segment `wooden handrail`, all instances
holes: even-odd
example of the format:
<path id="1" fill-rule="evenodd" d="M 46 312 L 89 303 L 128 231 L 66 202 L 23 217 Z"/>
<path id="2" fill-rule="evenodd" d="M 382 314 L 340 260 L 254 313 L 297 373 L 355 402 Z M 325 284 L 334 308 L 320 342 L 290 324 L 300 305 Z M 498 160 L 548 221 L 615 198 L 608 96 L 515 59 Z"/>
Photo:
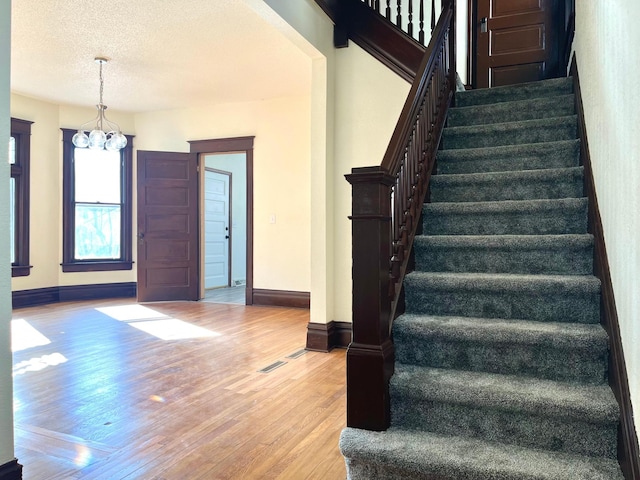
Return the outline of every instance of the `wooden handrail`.
<path id="1" fill-rule="evenodd" d="M 415 78 L 381 165 L 354 169 L 346 177 L 352 186 L 353 316 L 353 337 L 347 353 L 347 424 L 352 427 L 374 430 L 386 430 L 390 423 L 389 382 L 394 367 L 394 348 L 390 335 L 391 326 L 400 302 L 401 284 L 408 265 L 413 240 L 419 220 L 447 111 L 455 86 L 455 1 L 447 0 Z"/>

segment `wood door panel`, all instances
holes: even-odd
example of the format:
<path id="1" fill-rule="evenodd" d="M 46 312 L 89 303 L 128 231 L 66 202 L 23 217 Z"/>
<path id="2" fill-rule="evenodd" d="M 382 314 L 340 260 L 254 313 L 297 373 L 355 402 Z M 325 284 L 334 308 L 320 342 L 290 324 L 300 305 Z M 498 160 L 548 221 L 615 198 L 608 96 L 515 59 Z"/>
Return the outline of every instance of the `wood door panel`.
<path id="1" fill-rule="evenodd" d="M 491 31 L 491 56 L 506 54 L 528 51 L 537 51 L 544 55 L 544 24 L 539 24 L 535 25 L 530 25 Z"/>
<path id="2" fill-rule="evenodd" d="M 519 65 L 507 67 L 495 68 L 491 69 L 492 79 L 492 84 L 497 85 L 509 85 L 527 82 L 534 80 L 541 80 L 543 77 L 544 67 L 544 63 L 531 63 L 524 65 Z"/>
<path id="3" fill-rule="evenodd" d="M 493 7 L 491 16 L 495 18 L 496 17 L 540 11 L 543 9 L 542 0 L 494 0 L 491 7 Z"/>
<path id="4" fill-rule="evenodd" d="M 185 214 L 181 215 L 151 214 L 145 216 L 144 222 L 146 235 L 150 233 L 160 234 L 165 233 L 172 233 L 187 234 L 191 231 L 189 215 Z"/>
<path id="5" fill-rule="evenodd" d="M 177 206 L 189 206 L 189 189 L 178 187 L 168 188 L 165 184 L 164 186 L 152 187 L 146 187 L 144 193 L 147 206 L 164 206 L 168 205 Z"/>
<path id="6" fill-rule="evenodd" d="M 190 175 L 188 161 L 162 160 L 158 160 L 155 162 L 145 166 L 145 174 L 146 178 L 151 179 L 188 180 Z"/>
<path id="7" fill-rule="evenodd" d="M 477 49 L 475 80 L 477 89 L 539 80 L 556 76 L 558 72 L 558 38 L 556 26 L 559 4 L 557 0 L 477 0 L 478 25 L 475 32 Z M 481 31 L 482 18 L 486 18 L 486 32 Z"/>
<path id="8" fill-rule="evenodd" d="M 181 153 L 138 151 L 138 301 L 185 300 L 198 300 L 200 295 L 199 282 L 199 225 L 197 155 Z"/>
<path id="9" fill-rule="evenodd" d="M 188 241 L 181 242 L 173 240 L 164 240 L 158 239 L 145 248 L 145 258 L 149 261 L 165 262 L 170 261 L 188 261 L 190 258 L 190 246 Z"/>
<path id="10" fill-rule="evenodd" d="M 190 282 L 190 269 L 187 267 L 167 267 L 165 268 L 148 268 L 146 272 L 147 278 L 147 287 L 182 287 L 189 286 Z"/>

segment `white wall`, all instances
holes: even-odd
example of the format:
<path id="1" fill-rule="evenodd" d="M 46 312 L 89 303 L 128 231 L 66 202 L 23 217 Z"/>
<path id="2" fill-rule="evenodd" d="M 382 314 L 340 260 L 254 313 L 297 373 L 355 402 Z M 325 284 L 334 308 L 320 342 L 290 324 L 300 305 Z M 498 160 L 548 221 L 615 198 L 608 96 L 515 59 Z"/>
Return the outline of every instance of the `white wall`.
<path id="1" fill-rule="evenodd" d="M 246 154 L 242 153 L 204 155 L 204 162 L 206 167 L 217 169 L 231 173 L 231 215 L 232 243 L 231 276 L 232 285 L 237 282 L 246 283 L 246 220 L 247 216 L 246 191 Z"/>
<path id="2" fill-rule="evenodd" d="M 640 125 L 638 113 L 640 102 L 638 50 L 640 46 L 640 1 L 626 0 L 595 2 L 591 0 L 577 0 L 576 5 L 576 34 L 574 46 L 579 72 L 591 158 L 597 196 L 605 234 L 605 239 L 620 326 L 632 402 L 636 412 L 640 411 L 640 230 L 640 160 Z M 640 427 L 640 423 L 636 418 L 636 428 Z"/>
<path id="3" fill-rule="evenodd" d="M 2 0 L 0 4 L 0 199 L 0 231 L 5 232 L 0 238 L 0 466 L 14 459 L 13 419 L 12 356 L 10 344 L 11 297 L 10 270 L 9 215 L 9 185 L 10 171 L 8 161 L 8 143 L 10 135 L 9 93 L 10 87 L 10 32 L 11 2 Z"/>

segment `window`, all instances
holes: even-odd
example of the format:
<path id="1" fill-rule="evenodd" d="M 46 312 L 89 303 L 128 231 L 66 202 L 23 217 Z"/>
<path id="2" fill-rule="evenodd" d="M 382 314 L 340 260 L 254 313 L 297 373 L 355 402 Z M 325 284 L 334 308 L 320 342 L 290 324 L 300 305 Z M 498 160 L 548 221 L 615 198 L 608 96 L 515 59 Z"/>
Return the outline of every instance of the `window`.
<path id="1" fill-rule="evenodd" d="M 128 143 L 125 148 L 117 152 L 76 148 L 71 141 L 76 130 L 62 129 L 63 133 L 63 259 L 62 268 L 64 272 L 122 270 L 132 270 L 132 217 L 131 208 L 132 186 L 132 137 L 127 136 Z"/>
<path id="2" fill-rule="evenodd" d="M 11 134 L 9 148 L 9 161 L 11 165 L 10 190 L 10 239 L 12 276 L 28 276 L 31 268 L 29 264 L 29 179 L 30 145 L 31 126 L 33 122 L 11 118 Z"/>

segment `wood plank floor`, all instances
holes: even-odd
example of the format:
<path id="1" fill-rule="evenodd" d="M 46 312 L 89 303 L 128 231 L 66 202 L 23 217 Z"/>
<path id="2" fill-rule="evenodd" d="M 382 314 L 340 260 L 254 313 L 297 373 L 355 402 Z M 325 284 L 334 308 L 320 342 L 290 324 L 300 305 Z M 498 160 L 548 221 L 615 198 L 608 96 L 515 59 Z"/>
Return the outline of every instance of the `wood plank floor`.
<path id="1" fill-rule="evenodd" d="M 338 448 L 338 436 L 345 423 L 345 351 L 299 353 L 304 346 L 309 315 L 307 310 L 191 302 L 168 302 L 139 305 L 132 300 L 74 302 L 14 310 L 14 404 L 16 428 L 16 457 L 24 466 L 24 480 L 103 479 L 211 480 L 217 479 L 345 479 L 345 466 Z M 287 362 L 267 373 L 258 372 L 276 362 Z"/>

